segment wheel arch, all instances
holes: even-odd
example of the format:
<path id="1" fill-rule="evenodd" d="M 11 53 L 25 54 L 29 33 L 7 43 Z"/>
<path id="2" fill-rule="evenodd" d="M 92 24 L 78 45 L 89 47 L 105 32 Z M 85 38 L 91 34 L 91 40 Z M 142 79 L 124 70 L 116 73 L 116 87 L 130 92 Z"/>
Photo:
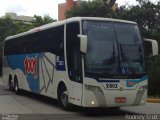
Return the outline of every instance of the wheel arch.
<path id="1" fill-rule="evenodd" d="M 14 76 L 14 83 L 16 79 L 18 83 L 18 77 L 16 73 Z"/>
<path id="2" fill-rule="evenodd" d="M 60 81 L 57 88 L 57 100 L 59 98 L 59 94 L 60 90 L 62 87 L 66 87 L 67 89 L 67 87 L 64 81 Z"/>
<path id="3" fill-rule="evenodd" d="M 8 75 L 8 82 L 7 80 L 8 84 L 8 86 L 11 81 L 13 83 L 14 82 L 13 75 L 14 74 L 10 73 Z"/>
<path id="4" fill-rule="evenodd" d="M 9 79 L 7 80 L 12 80 L 12 73 L 9 73 Z"/>

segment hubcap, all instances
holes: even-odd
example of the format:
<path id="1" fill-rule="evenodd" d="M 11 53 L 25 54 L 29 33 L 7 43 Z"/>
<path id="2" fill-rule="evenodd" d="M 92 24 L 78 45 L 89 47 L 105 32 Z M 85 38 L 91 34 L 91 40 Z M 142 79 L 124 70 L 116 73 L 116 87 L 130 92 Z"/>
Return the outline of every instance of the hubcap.
<path id="1" fill-rule="evenodd" d="M 19 90 L 18 89 L 17 84 L 15 87 L 15 91 Z"/>
<path id="2" fill-rule="evenodd" d="M 68 92 L 66 91 L 64 91 L 61 95 L 60 99 L 64 107 L 65 105 L 65 108 L 68 104 Z"/>

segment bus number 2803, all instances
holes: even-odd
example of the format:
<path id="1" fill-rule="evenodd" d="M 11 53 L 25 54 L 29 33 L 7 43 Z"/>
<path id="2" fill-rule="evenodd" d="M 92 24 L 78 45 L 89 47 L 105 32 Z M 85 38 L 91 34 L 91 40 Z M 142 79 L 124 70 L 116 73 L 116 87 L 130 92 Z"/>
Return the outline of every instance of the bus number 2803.
<path id="1" fill-rule="evenodd" d="M 117 84 L 109 83 L 105 85 L 107 86 L 105 87 L 110 88 L 118 88 L 118 85 Z"/>

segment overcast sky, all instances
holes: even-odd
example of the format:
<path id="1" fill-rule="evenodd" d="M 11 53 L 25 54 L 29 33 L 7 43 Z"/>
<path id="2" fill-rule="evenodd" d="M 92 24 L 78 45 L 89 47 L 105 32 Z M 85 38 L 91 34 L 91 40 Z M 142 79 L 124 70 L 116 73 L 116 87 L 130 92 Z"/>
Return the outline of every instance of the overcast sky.
<path id="1" fill-rule="evenodd" d="M 53 18 L 56 19 L 58 19 L 58 4 L 61 3 L 65 2 L 67 0 L 0 0 L 0 16 L 4 16 L 6 12 L 14 12 L 18 14 L 18 15 L 22 15 L 33 16 L 36 14 L 36 15 L 45 16 L 43 15 L 48 15 Z M 136 4 L 136 0 L 120 0 L 115 1 L 120 5 L 122 5 L 126 3 L 128 1 L 128 3 L 132 4 Z M 158 1 L 156 0 L 150 0 L 153 1 Z"/>

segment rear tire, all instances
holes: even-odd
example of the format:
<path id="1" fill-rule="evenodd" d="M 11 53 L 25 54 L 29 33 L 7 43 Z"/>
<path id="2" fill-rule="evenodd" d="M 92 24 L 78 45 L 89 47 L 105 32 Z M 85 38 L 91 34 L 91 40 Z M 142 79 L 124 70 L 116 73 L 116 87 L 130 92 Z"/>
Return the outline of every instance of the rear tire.
<path id="1" fill-rule="evenodd" d="M 61 87 L 59 91 L 58 100 L 61 106 L 64 110 L 71 110 L 71 106 L 69 102 L 68 92 L 65 86 L 61 86 Z"/>
<path id="2" fill-rule="evenodd" d="M 14 89 L 13 82 L 12 81 L 12 77 L 10 75 L 9 78 L 8 82 L 9 88 L 8 87 L 9 91 L 13 91 Z"/>
<path id="3" fill-rule="evenodd" d="M 15 75 L 14 82 L 14 92 L 17 94 L 19 94 L 19 88 L 18 83 L 18 79 Z"/>

